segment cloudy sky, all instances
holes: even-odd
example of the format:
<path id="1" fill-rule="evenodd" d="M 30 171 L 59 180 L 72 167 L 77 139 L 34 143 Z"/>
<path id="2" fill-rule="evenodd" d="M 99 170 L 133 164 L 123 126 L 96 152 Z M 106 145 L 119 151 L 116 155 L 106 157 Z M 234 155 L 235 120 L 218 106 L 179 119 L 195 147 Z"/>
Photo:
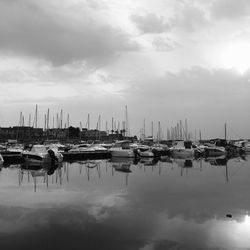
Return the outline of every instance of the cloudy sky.
<path id="1" fill-rule="evenodd" d="M 146 118 L 146 131 L 149 136 L 151 121 L 161 121 L 162 130 L 166 135 L 166 128 L 173 126 L 180 120 L 188 119 L 189 129 L 193 132 L 200 129 L 204 137 L 222 137 L 224 122 L 228 124 L 229 137 L 250 137 L 250 17 L 250 1 L 246 0 L 127 0 L 123 1 L 113 0 L 45 0 L 41 1 L 25 0 L 0 0 L 0 126 L 12 126 L 18 124 L 20 111 L 24 113 L 26 126 L 30 112 L 33 117 L 36 103 L 39 108 L 39 125 L 43 126 L 44 113 L 50 107 L 51 116 L 63 109 L 65 114 L 69 113 L 71 126 L 79 126 L 80 120 L 85 127 L 88 112 L 91 118 L 91 127 L 95 128 L 99 114 L 102 118 L 102 130 L 107 119 L 110 125 L 112 117 L 121 121 L 125 119 L 125 105 L 128 105 L 128 112 L 131 134 L 138 134 Z"/>

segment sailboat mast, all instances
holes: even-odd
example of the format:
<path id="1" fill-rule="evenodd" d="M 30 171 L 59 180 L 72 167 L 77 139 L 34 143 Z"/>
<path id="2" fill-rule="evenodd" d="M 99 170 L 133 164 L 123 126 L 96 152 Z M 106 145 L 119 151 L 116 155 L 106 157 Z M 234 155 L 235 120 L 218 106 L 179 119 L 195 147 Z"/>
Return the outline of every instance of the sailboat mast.
<path id="1" fill-rule="evenodd" d="M 29 127 L 31 127 L 31 114 L 29 114 Z"/>
<path id="2" fill-rule="evenodd" d="M 185 140 L 188 140 L 188 130 L 187 119 L 185 119 Z"/>
<path id="3" fill-rule="evenodd" d="M 153 122 L 152 120 L 151 127 L 151 131 L 152 139 L 154 135 L 153 130 Z"/>
<path id="4" fill-rule="evenodd" d="M 35 128 L 37 128 L 37 121 L 38 111 L 38 107 L 36 103 L 35 117 Z"/>
<path id="5" fill-rule="evenodd" d="M 125 136 L 128 136 L 128 119 L 127 108 L 127 104 L 125 107 L 125 122 L 126 120 L 125 125 Z"/>
<path id="6" fill-rule="evenodd" d="M 48 108 L 47 115 L 47 131 L 49 128 L 49 110 Z"/>
<path id="7" fill-rule="evenodd" d="M 44 130 L 48 129 L 47 128 L 47 122 L 46 113 L 45 115 L 44 119 L 45 117 L 44 124 Z"/>
<path id="8" fill-rule="evenodd" d="M 61 108 L 61 112 L 60 123 L 60 127 L 62 130 L 63 126 L 63 110 Z"/>
<path id="9" fill-rule="evenodd" d="M 111 127 L 111 132 L 113 135 L 114 129 L 114 118 L 112 116 Z"/>
<path id="10" fill-rule="evenodd" d="M 67 115 L 67 128 L 69 128 L 69 112 Z"/>
<path id="11" fill-rule="evenodd" d="M 57 130 L 59 127 L 59 116 L 57 112 L 56 116 L 56 120 Z"/>
<path id="12" fill-rule="evenodd" d="M 225 132 L 225 140 L 227 140 L 227 126 L 225 122 L 224 126 Z"/>
<path id="13" fill-rule="evenodd" d="M 146 130 L 145 119 L 144 117 L 143 126 L 143 138 L 145 141 L 146 135 Z"/>
<path id="14" fill-rule="evenodd" d="M 19 127 L 23 126 L 22 125 L 22 111 L 20 112 L 19 121 Z"/>
<path id="15" fill-rule="evenodd" d="M 180 126 L 179 130 L 180 128 L 180 140 L 184 139 L 183 138 L 182 131 L 182 121 L 180 119 L 180 124 L 179 122 Z"/>
<path id="16" fill-rule="evenodd" d="M 160 120 L 158 123 L 158 139 L 160 142 L 161 139 L 161 135 L 160 128 L 161 124 L 160 126 Z"/>

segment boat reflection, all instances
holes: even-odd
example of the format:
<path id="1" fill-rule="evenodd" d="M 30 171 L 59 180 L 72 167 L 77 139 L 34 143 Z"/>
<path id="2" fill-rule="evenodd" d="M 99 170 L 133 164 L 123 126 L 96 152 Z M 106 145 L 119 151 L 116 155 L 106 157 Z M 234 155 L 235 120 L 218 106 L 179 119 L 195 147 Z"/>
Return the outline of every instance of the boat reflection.
<path id="1" fill-rule="evenodd" d="M 45 163 L 39 164 L 40 165 L 35 164 L 35 165 L 28 163 L 23 163 L 25 164 L 20 164 L 18 170 L 18 176 L 19 186 L 20 186 L 25 183 L 23 182 L 25 181 L 24 177 L 27 176 L 27 180 L 28 184 L 32 178 L 34 182 L 34 190 L 36 193 L 37 189 L 37 183 L 40 179 L 44 183 L 45 183 L 48 188 L 49 184 L 49 176 L 53 176 L 55 173 L 56 177 L 56 184 L 59 179 L 60 186 L 62 183 L 62 174 L 61 167 L 62 169 L 62 164 L 57 164 L 57 165 Z M 52 184 L 53 182 L 53 177 L 52 179 Z"/>
<path id="2" fill-rule="evenodd" d="M 193 160 L 191 159 L 186 159 L 174 158 L 173 161 L 174 162 L 180 167 L 185 168 L 192 168 L 193 166 Z"/>
<path id="3" fill-rule="evenodd" d="M 223 156 L 212 157 L 208 157 L 204 159 L 205 161 L 210 163 L 210 165 L 215 166 L 226 166 L 227 163 L 229 159 L 226 156 L 222 155 Z"/>
<path id="4" fill-rule="evenodd" d="M 15 170 L 17 168 L 19 185 L 21 186 L 25 185 L 33 180 L 34 184 L 34 190 L 37 191 L 37 184 L 42 183 L 48 187 L 49 183 L 54 184 L 58 183 L 61 186 L 64 181 L 69 183 L 71 177 L 73 184 L 78 175 L 86 176 L 88 181 L 94 179 L 108 178 L 115 175 L 115 172 L 125 174 L 126 180 L 126 185 L 128 185 L 128 177 L 130 174 L 139 176 L 141 169 L 144 173 L 148 170 L 150 165 L 152 169 L 149 172 L 159 171 L 159 175 L 165 174 L 169 166 L 171 170 L 179 172 L 176 167 L 180 168 L 180 175 L 191 173 L 198 170 L 202 171 L 205 166 L 206 170 L 209 166 L 217 166 L 227 182 L 230 180 L 234 173 L 238 171 L 236 166 L 240 166 L 246 162 L 249 159 L 245 156 L 230 158 L 223 156 L 202 158 L 198 159 L 179 157 L 171 158 L 167 156 L 163 158 L 143 158 L 136 161 L 130 158 L 112 158 L 109 160 L 92 160 L 76 161 L 71 163 L 65 162 L 59 165 L 43 164 L 38 165 L 26 164 L 3 165 L 2 171 L 7 168 Z"/>
<path id="5" fill-rule="evenodd" d="M 152 166 L 156 165 L 159 160 L 156 158 L 141 158 L 139 162 L 140 163 L 146 166 Z"/>
<path id="6" fill-rule="evenodd" d="M 79 166 L 79 170 L 80 176 L 82 173 L 82 168 L 85 167 L 87 176 L 87 179 L 90 180 L 90 172 L 91 170 L 95 171 L 96 170 L 98 174 L 99 178 L 101 178 L 101 168 L 100 166 L 103 161 L 104 163 L 104 160 L 86 160 L 82 161 L 77 161 L 77 163 Z M 67 163 L 66 167 L 68 171 L 69 168 L 69 165 Z"/>
<path id="7" fill-rule="evenodd" d="M 118 158 L 112 157 L 110 161 L 110 162 L 112 169 L 112 176 L 113 174 L 113 169 L 118 172 L 125 173 L 125 179 L 126 187 L 128 184 L 128 177 L 130 173 L 132 173 L 131 169 L 130 168 L 133 163 L 134 162 L 130 159 L 126 158 Z"/>

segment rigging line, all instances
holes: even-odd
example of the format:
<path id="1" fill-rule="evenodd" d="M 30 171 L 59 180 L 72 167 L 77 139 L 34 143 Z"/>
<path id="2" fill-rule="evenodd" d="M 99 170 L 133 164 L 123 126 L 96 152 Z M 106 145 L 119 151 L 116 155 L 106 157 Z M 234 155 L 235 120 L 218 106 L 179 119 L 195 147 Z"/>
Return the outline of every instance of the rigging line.
<path id="1" fill-rule="evenodd" d="M 219 138 L 224 138 L 225 132 L 224 128 L 223 130 L 222 128 L 219 135 Z"/>
<path id="2" fill-rule="evenodd" d="M 237 134 L 229 125 L 227 125 L 234 134 L 240 139 L 243 138 Z"/>

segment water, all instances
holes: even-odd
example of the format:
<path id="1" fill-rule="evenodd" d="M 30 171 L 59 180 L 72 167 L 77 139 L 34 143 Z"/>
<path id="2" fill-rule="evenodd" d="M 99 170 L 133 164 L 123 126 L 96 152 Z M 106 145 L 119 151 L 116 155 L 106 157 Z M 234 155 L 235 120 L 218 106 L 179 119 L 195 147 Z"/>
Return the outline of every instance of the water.
<path id="1" fill-rule="evenodd" d="M 219 159 L 199 160 L 167 159 L 163 162 L 159 161 L 148 161 L 136 163 L 116 160 L 112 162 L 105 160 L 86 162 L 64 162 L 62 167 L 49 176 L 42 170 L 23 170 L 18 166 L 3 167 L 0 173 L 0 249 L 108 249 L 139 249 L 143 250 L 182 249 L 250 249 L 250 165 L 247 157 L 227 160 Z"/>

